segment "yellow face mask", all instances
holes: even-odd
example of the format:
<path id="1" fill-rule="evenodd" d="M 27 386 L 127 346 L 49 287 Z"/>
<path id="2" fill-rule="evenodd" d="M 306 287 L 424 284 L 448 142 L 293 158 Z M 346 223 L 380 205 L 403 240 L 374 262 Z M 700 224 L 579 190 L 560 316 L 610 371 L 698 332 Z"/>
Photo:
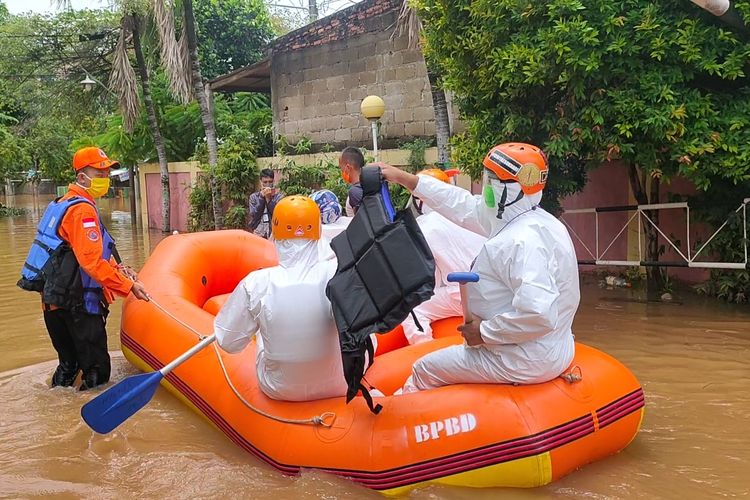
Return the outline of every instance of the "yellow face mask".
<path id="1" fill-rule="evenodd" d="M 102 178 L 91 178 L 86 176 L 91 182 L 91 186 L 85 189 L 92 197 L 96 199 L 101 197 L 108 193 L 110 186 L 110 177 Z"/>

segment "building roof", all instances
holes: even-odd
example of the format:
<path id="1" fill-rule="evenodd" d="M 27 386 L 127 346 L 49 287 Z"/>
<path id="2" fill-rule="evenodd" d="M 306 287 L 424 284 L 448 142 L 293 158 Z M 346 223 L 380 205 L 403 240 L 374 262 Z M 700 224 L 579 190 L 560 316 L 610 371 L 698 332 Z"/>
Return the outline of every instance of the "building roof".
<path id="1" fill-rule="evenodd" d="M 241 68 L 220 76 L 210 81 L 212 90 L 231 92 L 253 92 L 270 93 L 271 89 L 270 80 L 270 58 L 266 58 L 254 64 Z"/>
<path id="2" fill-rule="evenodd" d="M 388 29 L 390 27 L 382 25 L 386 20 L 382 22 L 364 22 L 387 12 L 400 8 L 403 0 L 364 0 L 359 3 L 313 22 L 274 40 L 265 47 L 266 58 L 254 64 L 220 76 L 210 81 L 212 90 L 234 92 L 245 91 L 270 93 L 270 60 L 272 54 L 282 53 L 326 44 L 331 42 L 349 39 L 369 32 Z"/>

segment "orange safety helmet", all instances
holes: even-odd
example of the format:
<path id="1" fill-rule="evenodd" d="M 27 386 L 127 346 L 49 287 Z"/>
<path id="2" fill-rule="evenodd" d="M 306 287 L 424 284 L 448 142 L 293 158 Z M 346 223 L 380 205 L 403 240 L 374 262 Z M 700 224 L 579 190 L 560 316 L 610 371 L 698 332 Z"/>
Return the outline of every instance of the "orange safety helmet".
<path id="1" fill-rule="evenodd" d="M 314 240 L 319 240 L 321 233 L 321 216 L 319 207 L 310 197 L 294 195 L 285 197 L 274 207 L 272 222 L 272 234 L 274 239 L 281 240 L 300 238 Z"/>
<path id="2" fill-rule="evenodd" d="M 447 183 L 451 182 L 448 174 L 442 170 L 435 168 L 430 169 L 426 169 L 421 171 L 416 174 L 419 175 L 423 175 L 430 176 L 443 182 Z"/>
<path id="3" fill-rule="evenodd" d="M 483 165 L 502 181 L 514 181 L 519 183 L 524 194 L 529 195 L 537 193 L 543 190 L 546 184 L 549 169 L 547 157 L 541 149 L 533 145 L 522 143 L 506 143 L 495 146 L 491 149 L 483 161 Z"/>
<path id="4" fill-rule="evenodd" d="M 104 152 L 100 148 L 94 147 L 84 147 L 75 152 L 73 159 L 73 167 L 75 171 L 79 170 L 86 167 L 90 167 L 102 170 L 120 165 L 119 162 L 110 160 Z"/>

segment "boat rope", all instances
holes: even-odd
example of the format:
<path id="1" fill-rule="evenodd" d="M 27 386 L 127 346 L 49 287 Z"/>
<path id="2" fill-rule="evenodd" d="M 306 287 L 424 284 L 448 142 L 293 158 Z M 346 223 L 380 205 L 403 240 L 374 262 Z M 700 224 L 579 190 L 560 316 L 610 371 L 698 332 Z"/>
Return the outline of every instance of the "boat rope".
<path id="1" fill-rule="evenodd" d="M 565 373 L 561 374 L 562 375 L 558 376 L 568 383 L 571 384 L 581 381 L 583 378 L 581 369 L 578 365 L 574 365 L 570 370 Z"/>
<path id="2" fill-rule="evenodd" d="M 319 425 L 327 428 L 331 428 L 336 418 L 335 412 L 325 412 L 319 415 L 304 419 L 290 419 L 273 415 L 254 406 L 243 397 L 233 384 L 227 371 L 218 347 L 214 342 L 214 349 L 225 379 L 227 383 L 237 398 L 247 407 L 256 413 L 269 419 L 284 423 L 303 425 Z M 167 310 L 151 297 L 149 297 L 151 303 L 164 313 L 186 329 L 194 334 L 201 340 L 207 337 L 175 316 Z"/>

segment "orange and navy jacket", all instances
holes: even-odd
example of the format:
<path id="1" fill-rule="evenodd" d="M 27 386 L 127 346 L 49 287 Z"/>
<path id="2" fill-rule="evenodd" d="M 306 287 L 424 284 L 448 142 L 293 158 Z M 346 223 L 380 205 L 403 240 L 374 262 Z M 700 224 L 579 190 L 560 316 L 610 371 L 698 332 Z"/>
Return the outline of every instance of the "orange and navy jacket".
<path id="1" fill-rule="evenodd" d="M 58 231 L 59 236 L 69 244 L 81 268 L 92 278 L 102 286 L 105 300 L 109 303 L 114 302 L 114 293 L 125 296 L 130 292 L 134 282 L 119 271 L 114 259 L 104 260 L 102 238 L 99 215 L 93 205 L 95 202 L 85 189 L 75 184 L 70 184 L 68 191 L 60 200 L 66 200 L 76 196 L 87 199 L 90 203 L 78 203 L 72 206 L 66 211 Z"/>

